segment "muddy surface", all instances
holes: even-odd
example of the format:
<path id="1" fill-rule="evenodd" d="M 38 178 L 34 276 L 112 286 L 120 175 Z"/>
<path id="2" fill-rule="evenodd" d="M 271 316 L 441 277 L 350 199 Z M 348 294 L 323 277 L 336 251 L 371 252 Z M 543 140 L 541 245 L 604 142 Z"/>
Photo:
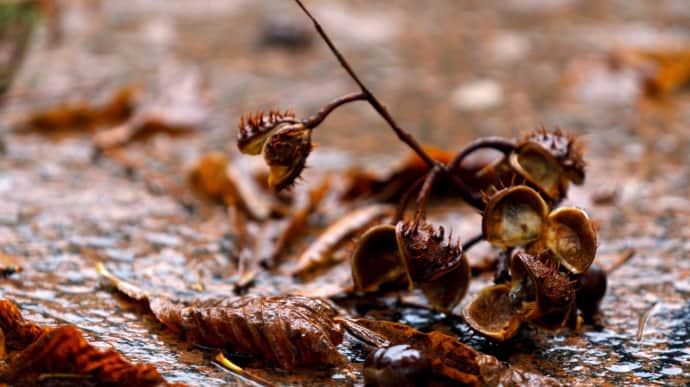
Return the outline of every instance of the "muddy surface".
<path id="1" fill-rule="evenodd" d="M 39 30 L 2 115 L 5 152 L 0 158 L 0 251 L 15 258 L 25 271 L 0 280 L 0 295 L 19 303 L 27 319 L 50 326 L 68 323 L 81 328 L 95 345 L 115 348 L 133 362 L 153 362 L 167 379 L 199 386 L 243 382 L 212 364 L 213 352 L 186 344 L 164 329 L 141 305 L 123 299 L 99 281 L 94 265 L 102 261 L 117 274 L 151 290 L 184 298 L 231 295 L 239 277 L 244 247 L 224 208 L 193 199 L 193 206 L 180 204 L 180 194 L 187 198 L 186 172 L 199 156 L 214 149 L 229 153 L 246 174 L 256 166 L 235 151 L 235 123 L 242 112 L 271 107 L 292 108 L 304 116 L 314 113 L 325 101 L 356 89 L 290 1 L 178 1 L 104 1 L 101 12 L 74 5 L 63 15 L 64 41 L 56 47 L 48 47 L 44 29 Z M 570 190 L 568 202 L 584 208 L 600 226 L 598 262 L 606 268 L 632 248 L 635 255 L 610 276 L 601 319 L 578 332 L 546 332 L 526 326 L 514 341 L 500 347 L 477 336 L 459 319 L 389 300 L 387 306 L 367 308 L 368 315 L 401 321 L 423 330 L 438 329 L 458 335 L 463 341 L 519 367 L 556 377 L 568 384 L 687 384 L 690 370 L 690 92 L 681 89 L 656 100 L 641 96 L 639 74 L 629 69 L 611 69 L 610 53 L 629 47 L 690 46 L 690 9 L 684 1 L 640 2 L 544 0 L 480 2 L 435 1 L 433 7 L 417 1 L 328 1 L 308 2 L 338 45 L 399 121 L 424 143 L 452 150 L 481 135 L 514 136 L 535 126 L 560 127 L 583 136 L 587 144 L 588 176 L 584 185 Z M 95 158 L 91 132 L 52 134 L 14 131 L 11 124 L 26 114 L 61 101 L 83 98 L 98 101 L 124 85 L 136 84 L 149 94 L 175 83 L 175 74 L 200 73 L 210 105 L 209 119 L 193 134 L 175 138 L 164 134 L 123 147 L 122 153 L 138 167 L 129 169 L 107 157 Z M 363 103 L 342 108 L 314 133 L 319 146 L 308 161 L 311 167 L 298 191 L 319 183 L 326 171 L 341 172 L 352 165 L 383 170 L 409 153 L 373 111 Z M 305 286 L 285 275 L 297 254 L 314 236 L 312 232 L 292 250 L 276 273 L 260 272 L 249 293 L 303 292 L 327 295 L 350 282 L 346 263 Z M 288 373 L 256 369 L 257 374 L 286 383 L 358 384 L 361 379 L 356 365 L 350 369 Z M 468 239 L 478 228 L 479 216 L 458 203 L 446 202 L 430 210 L 432 219 L 449 226 Z M 343 209 L 326 205 L 328 210 L 311 222 L 315 231 L 342 215 Z M 345 343 L 342 348 L 354 360 L 363 361 L 360 347 Z M 493 252 L 482 244 L 469 255 L 473 262 Z M 471 294 L 491 282 L 488 274 L 471 282 Z M 257 224 L 248 225 L 253 238 L 266 238 Z M 161 75 L 173 74 L 172 81 L 161 81 Z M 404 300 L 419 301 L 414 293 Z"/>

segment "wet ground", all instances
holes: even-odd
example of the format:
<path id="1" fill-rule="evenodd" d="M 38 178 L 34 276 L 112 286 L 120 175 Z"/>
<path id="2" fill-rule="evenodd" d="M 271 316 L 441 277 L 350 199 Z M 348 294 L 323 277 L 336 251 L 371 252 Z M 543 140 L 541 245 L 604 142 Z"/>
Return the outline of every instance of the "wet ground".
<path id="1" fill-rule="evenodd" d="M 611 275 L 601 318 L 580 333 L 549 333 L 526 326 L 515 341 L 499 347 L 471 334 L 465 323 L 417 308 L 401 307 L 376 313 L 426 330 L 439 329 L 459 335 L 467 343 L 520 367 L 557 377 L 567 384 L 683 385 L 690 379 L 690 101 L 687 88 L 652 100 L 641 95 L 638 74 L 629 68 L 611 69 L 611 53 L 629 48 L 690 45 L 690 9 L 684 1 L 645 2 L 542 0 L 516 1 L 435 1 L 433 6 L 417 1 L 319 1 L 307 2 L 356 69 L 390 109 L 393 115 L 424 143 L 452 150 L 481 135 L 514 136 L 541 124 L 573 131 L 586 139 L 587 183 L 570 191 L 568 202 L 583 207 L 600 226 L 598 262 L 606 267 L 631 248 L 635 255 Z M 25 271 L 0 281 L 0 295 L 17 301 L 28 319 L 48 325 L 68 323 L 80 327 L 97 346 L 113 346 L 134 362 L 153 362 L 169 380 L 204 386 L 239 381 L 236 377 L 213 366 L 210 352 L 179 342 L 139 306 L 120 297 L 99 283 L 94 264 L 102 260 L 115 272 L 153 290 L 188 297 L 231 294 L 238 272 L 238 239 L 223 207 L 197 203 L 194 213 L 140 172 L 162 176 L 172 185 L 185 188 L 185 172 L 201 154 L 218 149 L 246 162 L 234 149 L 235 123 L 241 113 L 259 108 L 292 108 L 306 117 L 326 101 L 356 89 L 290 1 L 105 1 L 100 14 L 75 6 L 62 16 L 66 29 L 63 44 L 48 49 L 43 29 L 38 32 L 2 117 L 5 122 L 60 100 L 80 98 L 99 99 L 124 85 L 135 84 L 153 94 L 161 73 L 198 73 L 203 77 L 212 110 L 202 129 L 187 137 L 162 135 L 124 147 L 123 153 L 142 168 L 133 172 L 106 157 L 94 161 L 90 132 L 57 137 L 2 129 L 6 152 L 0 158 L 0 252 L 16 257 Z M 341 171 L 352 165 L 386 170 L 387 162 L 404 158 L 407 151 L 369 107 L 362 103 L 338 111 L 314 134 L 319 146 L 312 156 L 305 186 L 318 184 L 321 169 Z M 310 373 L 295 377 L 277 371 L 256 371 L 283 382 L 351 384 L 359 382 L 356 370 Z M 479 219 L 465 207 L 451 203 L 432 211 L 433 218 L 470 237 Z M 250 292 L 267 293 L 299 287 L 281 282 L 276 287 L 264 272 Z M 490 280 L 488 275 L 472 282 L 471 292 L 476 292 Z M 335 271 L 345 284 L 349 277 L 345 264 Z M 326 223 L 340 215 L 335 210 L 316 222 Z M 328 292 L 317 279 L 311 291 Z M 489 250 L 478 248 L 471 260 Z"/>

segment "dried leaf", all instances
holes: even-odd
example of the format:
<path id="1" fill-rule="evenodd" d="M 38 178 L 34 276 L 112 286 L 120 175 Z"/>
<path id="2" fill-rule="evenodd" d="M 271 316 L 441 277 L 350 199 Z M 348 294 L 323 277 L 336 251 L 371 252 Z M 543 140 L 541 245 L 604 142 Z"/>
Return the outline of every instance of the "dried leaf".
<path id="1" fill-rule="evenodd" d="M 373 198 L 378 201 L 392 202 L 400 198 L 409 188 L 416 181 L 428 172 L 429 167 L 417 154 L 413 153 L 406 159 L 396 167 L 389 172 L 381 175 L 366 171 L 354 169 L 348 172 L 350 182 L 343 195 L 343 199 L 348 200 L 353 200 L 359 198 Z M 443 163 L 448 163 L 453 157 L 452 153 L 434 147 L 426 146 L 423 149 L 434 159 Z M 443 179 L 437 179 L 436 186 L 438 187 L 443 184 Z"/>
<path id="2" fill-rule="evenodd" d="M 179 134 L 187 134 L 204 126 L 210 114 L 209 100 L 202 87 L 201 77 L 194 71 L 181 71 L 173 66 L 169 68 L 163 68 L 159 89 L 159 94 L 150 99 L 139 104 L 134 113 L 128 120 L 120 125 L 106 131 L 98 133 L 94 138 L 95 144 L 102 149 L 116 147 L 125 145 L 129 142 L 146 139 L 158 133 Z"/>
<path id="3" fill-rule="evenodd" d="M 82 385 L 87 386 L 108 384 L 142 386 L 169 385 L 152 365 L 134 365 L 123 359 L 120 354 L 113 350 L 101 351 L 87 343 L 79 329 L 69 326 L 62 326 L 52 330 L 24 320 L 18 308 L 10 301 L 0 299 L 0 345 L 5 339 L 9 353 L 6 367 L 0 369 L 0 383 L 8 383 L 14 386 L 30 386 L 46 384 L 53 385 Z M 0 347 L 0 354 L 4 348 Z"/>
<path id="4" fill-rule="evenodd" d="M 345 359 L 336 348 L 343 338 L 342 327 L 333 320 L 337 313 L 329 302 L 321 299 L 287 295 L 265 297 L 249 296 L 224 299 L 195 300 L 190 302 L 174 301 L 165 297 L 151 296 L 135 286 L 113 276 L 100 264 L 97 270 L 119 290 L 133 299 L 147 301 L 153 314 L 170 329 L 179 334 L 183 334 L 192 342 L 209 347 L 226 349 L 233 352 L 258 356 L 262 358 L 269 364 L 291 370 L 298 367 L 331 366 L 344 363 Z"/>
<path id="5" fill-rule="evenodd" d="M 86 101 L 81 101 L 54 107 L 34 113 L 17 126 L 24 130 L 33 130 L 43 133 L 52 133 L 79 130 L 93 130 L 99 127 L 120 123 L 131 116 L 136 102 L 137 91 L 131 87 L 119 89 L 105 104 L 96 105 Z"/>
<path id="6" fill-rule="evenodd" d="M 282 212 L 283 210 L 274 200 L 261 190 L 251 177 L 244 173 L 223 154 L 219 152 L 211 152 L 201 157 L 188 174 L 188 182 L 193 191 L 200 195 L 225 204 L 229 206 L 239 205 L 247 211 L 252 218 L 259 220 L 265 220 L 274 212 Z"/>
<path id="7" fill-rule="evenodd" d="M 297 267 L 293 274 L 300 277 L 306 277 L 318 268 L 328 265 L 331 261 L 332 253 L 344 243 L 349 241 L 363 230 L 375 223 L 379 222 L 384 218 L 393 214 L 393 207 L 386 205 L 370 205 L 351 212 L 331 225 L 302 253 L 298 259 Z"/>

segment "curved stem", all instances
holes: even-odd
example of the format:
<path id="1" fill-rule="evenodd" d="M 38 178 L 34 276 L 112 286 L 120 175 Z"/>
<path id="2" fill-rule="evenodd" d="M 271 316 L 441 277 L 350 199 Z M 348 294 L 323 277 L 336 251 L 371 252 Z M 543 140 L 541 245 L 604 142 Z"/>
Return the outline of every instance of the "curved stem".
<path id="1" fill-rule="evenodd" d="M 354 92 L 342 96 L 337 98 L 329 103 L 325 106 L 318 112 L 314 115 L 302 121 L 303 125 L 308 128 L 314 128 L 321 124 L 324 119 L 335 109 L 340 106 L 348 103 L 360 100 L 367 100 L 366 94 L 362 92 Z"/>
<path id="2" fill-rule="evenodd" d="M 500 137 L 483 137 L 485 138 L 480 138 L 470 143 L 454 156 L 454 157 L 448 165 L 448 169 L 451 171 L 455 171 L 460 165 L 465 158 L 478 149 L 489 148 L 497 150 L 507 155 L 509 153 L 515 149 L 515 143 L 511 140 Z"/>
<path id="3" fill-rule="evenodd" d="M 360 79 L 344 57 L 336 47 L 319 23 L 302 2 L 301 0 L 294 0 L 312 22 L 315 28 L 321 37 L 342 66 L 350 76 L 358 85 L 370 104 L 389 125 L 393 130 L 401 141 L 405 143 L 419 155 L 430 168 L 440 164 L 428 155 L 410 133 L 407 132 L 398 125 L 385 107 L 364 84 Z"/>
<path id="4" fill-rule="evenodd" d="M 426 215 L 426 203 L 429 196 L 432 190 L 433 185 L 437 175 L 441 171 L 441 167 L 434 167 L 428 172 L 426 176 L 422 187 L 417 196 L 416 201 L 416 210 L 414 222 L 415 226 L 418 225 L 421 220 L 425 219 Z"/>
<path id="5" fill-rule="evenodd" d="M 417 189 L 422 183 L 425 180 L 426 176 L 422 176 L 416 180 L 404 194 L 402 197 L 400 202 L 397 207 L 395 216 L 393 220 L 393 224 L 397 224 L 401 220 L 403 219 L 406 210 L 409 202 L 412 196 Z"/>
<path id="6" fill-rule="evenodd" d="M 463 243 L 462 248 L 463 252 L 465 252 L 470 249 L 479 242 L 483 240 L 484 240 L 484 235 L 485 234 L 481 233 L 469 239 L 465 242 Z"/>

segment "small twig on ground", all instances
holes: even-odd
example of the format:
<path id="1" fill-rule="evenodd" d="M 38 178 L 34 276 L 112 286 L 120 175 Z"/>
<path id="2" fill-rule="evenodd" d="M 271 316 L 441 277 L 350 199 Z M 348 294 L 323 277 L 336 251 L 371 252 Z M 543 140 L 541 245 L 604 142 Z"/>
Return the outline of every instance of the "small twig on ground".
<path id="1" fill-rule="evenodd" d="M 647 323 L 650 318 L 655 310 L 658 303 L 655 302 L 641 315 L 639 319 L 637 332 L 636 339 L 638 342 L 642 340 Z"/>
<path id="2" fill-rule="evenodd" d="M 623 250 L 613 263 L 605 271 L 607 275 L 609 275 L 631 259 L 636 253 L 636 250 L 633 248 L 630 248 Z"/>

